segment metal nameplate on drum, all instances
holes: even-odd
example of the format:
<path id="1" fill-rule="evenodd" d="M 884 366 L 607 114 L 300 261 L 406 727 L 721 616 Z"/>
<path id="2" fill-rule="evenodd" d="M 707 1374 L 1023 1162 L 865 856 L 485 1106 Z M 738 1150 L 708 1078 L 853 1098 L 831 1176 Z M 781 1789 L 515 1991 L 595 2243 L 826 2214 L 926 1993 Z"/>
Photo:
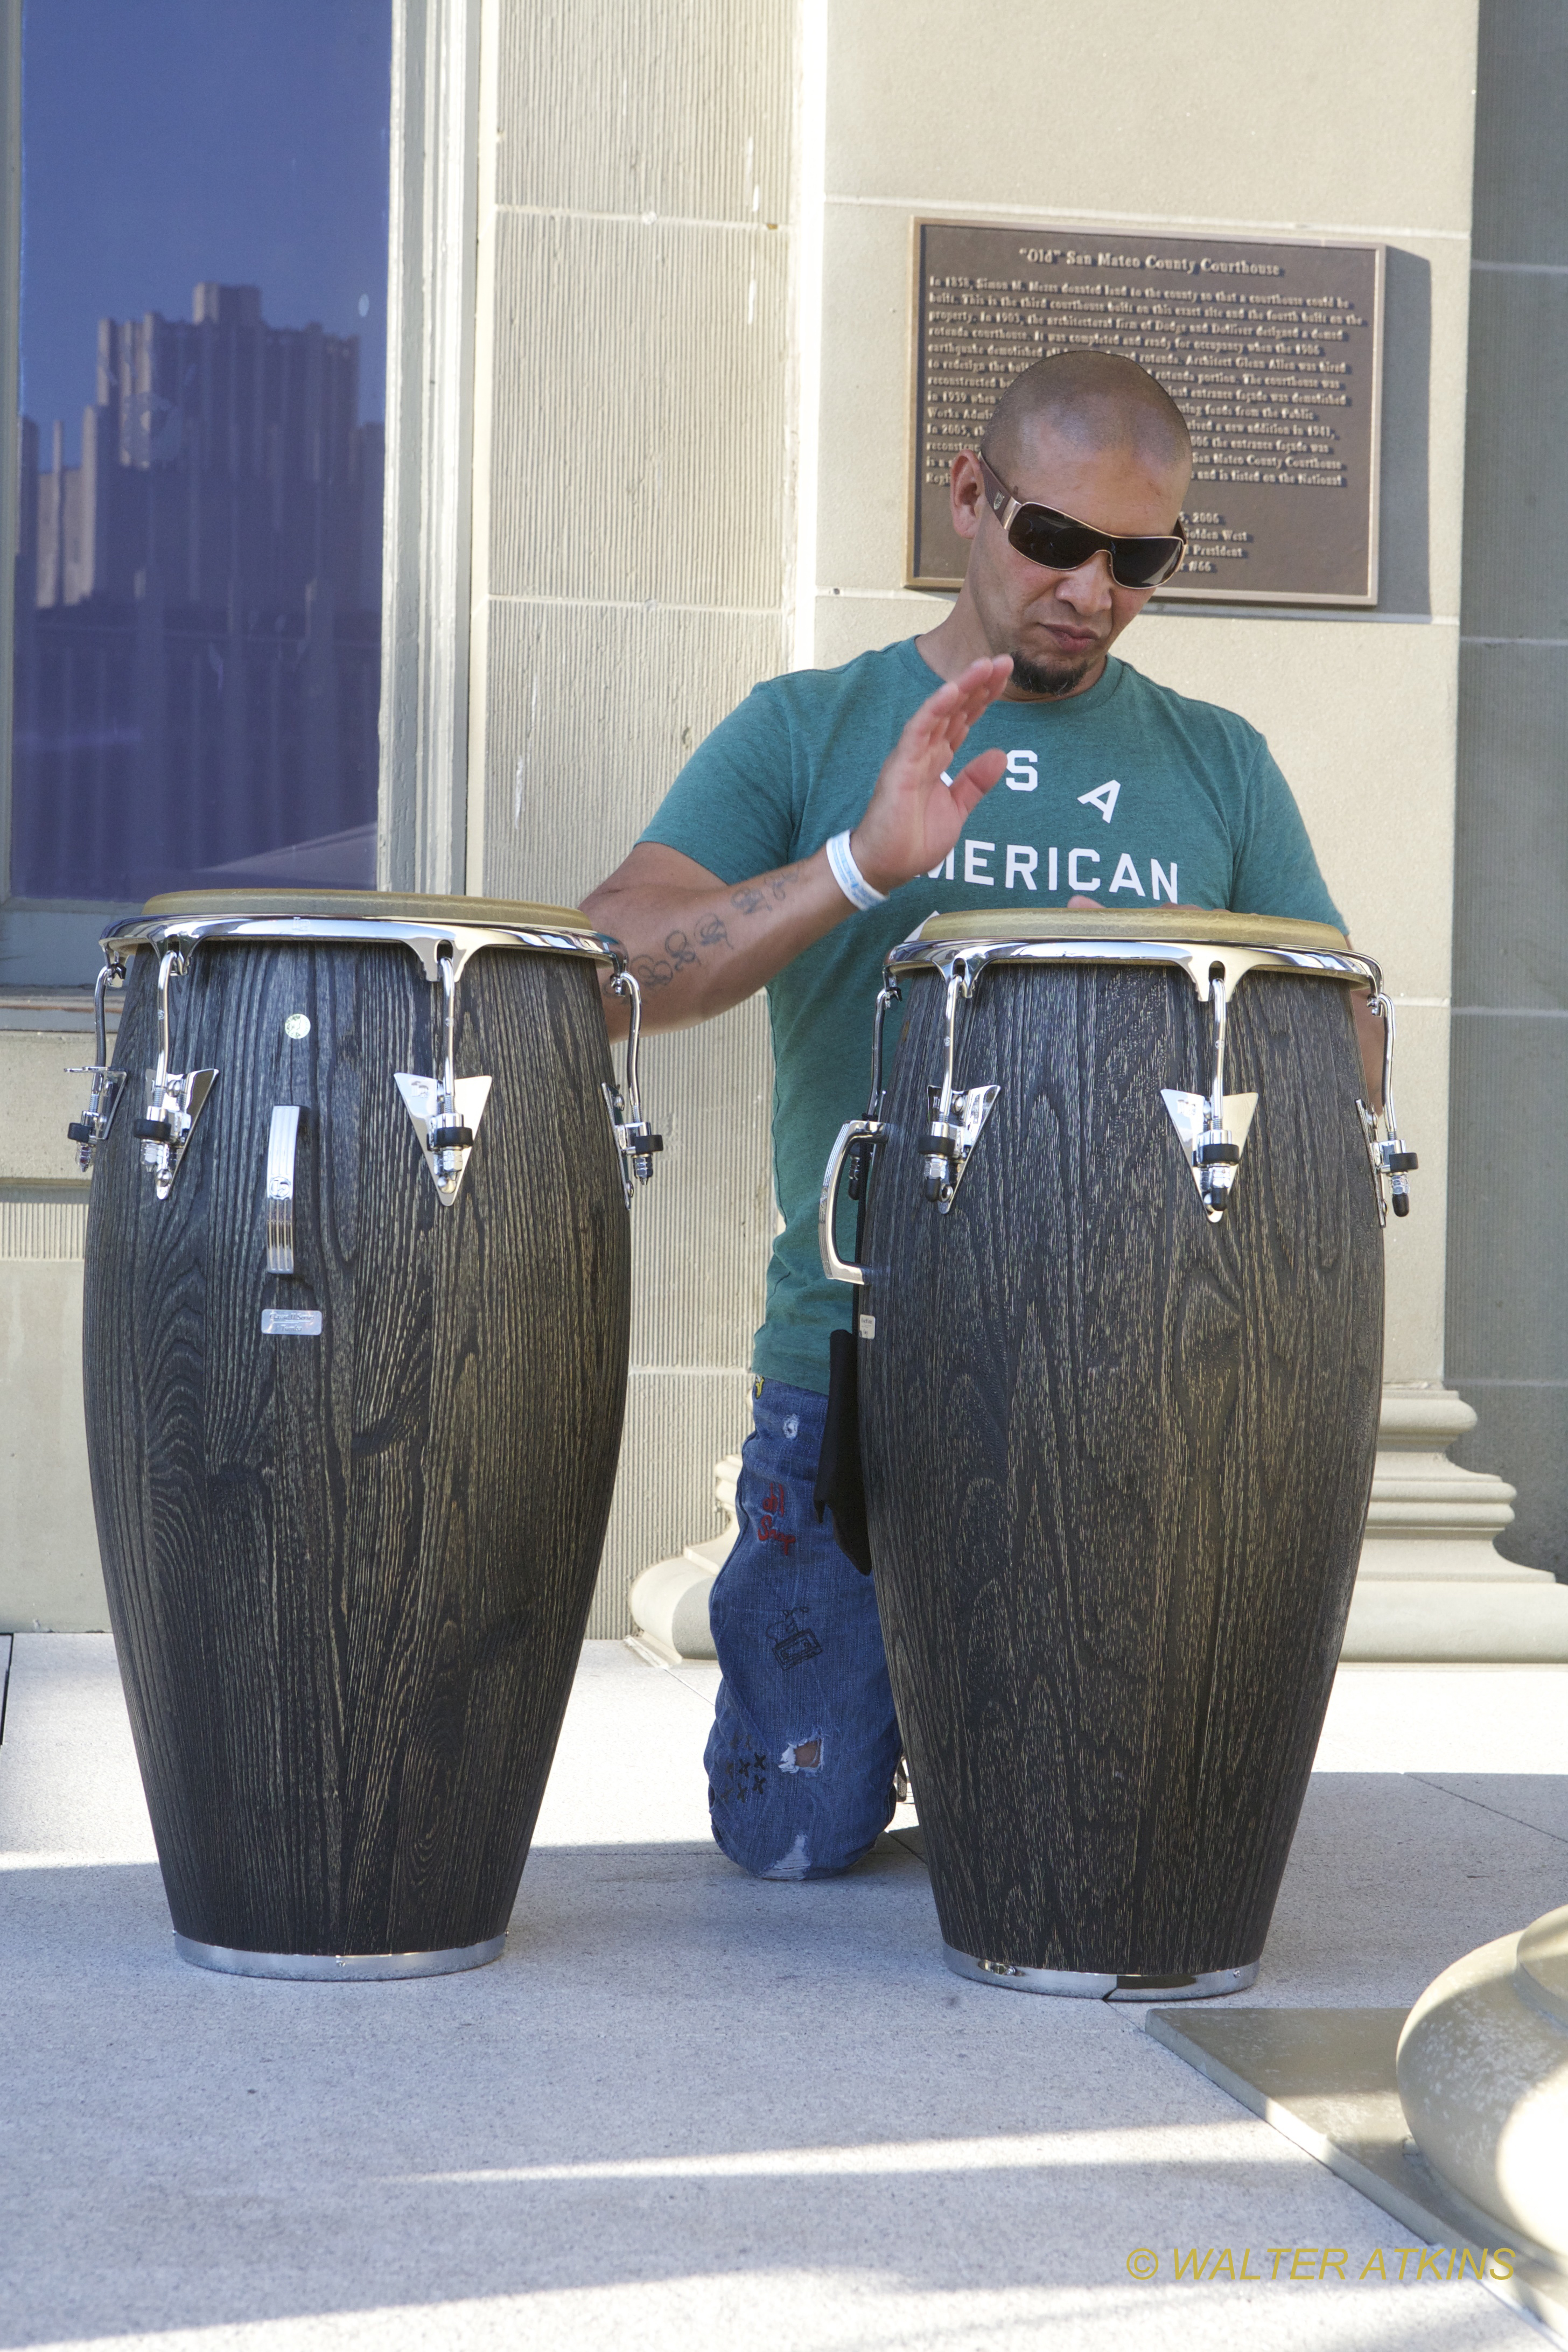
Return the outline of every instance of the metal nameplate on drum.
<path id="1" fill-rule="evenodd" d="M 322 1333 L 323 1320 L 321 1310 L 314 1309 L 265 1308 L 261 1311 L 261 1329 L 263 1336 L 280 1337 L 289 1336 L 318 1337 Z"/>

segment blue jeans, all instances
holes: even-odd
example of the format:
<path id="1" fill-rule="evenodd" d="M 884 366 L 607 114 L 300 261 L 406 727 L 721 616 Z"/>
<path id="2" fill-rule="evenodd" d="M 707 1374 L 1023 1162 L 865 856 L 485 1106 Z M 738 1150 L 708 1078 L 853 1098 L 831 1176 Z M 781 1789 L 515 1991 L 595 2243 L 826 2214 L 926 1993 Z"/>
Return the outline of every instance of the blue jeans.
<path id="1" fill-rule="evenodd" d="M 706 1757 L 712 1834 L 728 1857 L 756 1876 L 794 1880 L 833 1875 L 860 1860 L 893 1815 L 893 1780 L 902 1748 L 887 1670 L 874 1587 L 837 1549 L 828 1519 L 819 1526 L 812 1500 L 827 1405 L 825 1397 L 773 1380 L 753 1382 L 753 1433 L 745 1443 L 737 1493 L 739 1535 L 710 1593 L 710 1622 L 722 1677 Z"/>

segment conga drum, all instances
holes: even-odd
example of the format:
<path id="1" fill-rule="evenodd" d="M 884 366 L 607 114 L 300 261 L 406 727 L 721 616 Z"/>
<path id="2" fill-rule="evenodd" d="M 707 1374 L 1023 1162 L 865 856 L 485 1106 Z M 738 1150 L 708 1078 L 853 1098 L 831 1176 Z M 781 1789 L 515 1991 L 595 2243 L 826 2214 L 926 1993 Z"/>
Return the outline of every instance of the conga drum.
<path id="1" fill-rule="evenodd" d="M 1319 924 L 1184 911 L 937 919 L 889 957 L 879 1011 L 878 1076 L 868 1118 L 847 1127 L 824 1184 L 824 1263 L 860 1285 L 857 1379 L 870 1550 L 893 1687 L 946 1955 L 956 1972 L 998 1986 L 1100 1998 L 1172 1999 L 1239 1990 L 1256 1976 L 1339 1657 L 1367 1509 L 1380 1408 L 1384 1265 L 1380 1228 L 1386 1176 L 1401 1189 L 1413 1159 L 1366 1103 L 1349 992 L 1384 1003 L 1376 968 Z M 864 1192 L 858 1265 L 842 1256 L 834 1222 L 841 1162 L 860 1161 Z M 889 1001 L 907 1008 L 890 1086 L 881 1095 L 879 1027 Z"/>
<path id="2" fill-rule="evenodd" d="M 625 1094 L 612 1076 L 598 967 L 636 995 L 617 949 L 571 910 L 461 898 L 283 892 L 170 897 L 105 938 L 105 978 L 127 992 L 113 1068 L 100 1041 L 90 1109 L 76 1132 L 93 1170 L 87 1241 L 84 1355 L 89 1457 L 111 1621 L 179 1953 L 191 1962 L 239 1973 L 297 1978 L 392 1978 L 474 1967 L 500 1954 L 570 1689 L 611 1503 L 627 1376 L 631 1185 L 657 1147 L 636 1106 L 635 1026 Z"/>

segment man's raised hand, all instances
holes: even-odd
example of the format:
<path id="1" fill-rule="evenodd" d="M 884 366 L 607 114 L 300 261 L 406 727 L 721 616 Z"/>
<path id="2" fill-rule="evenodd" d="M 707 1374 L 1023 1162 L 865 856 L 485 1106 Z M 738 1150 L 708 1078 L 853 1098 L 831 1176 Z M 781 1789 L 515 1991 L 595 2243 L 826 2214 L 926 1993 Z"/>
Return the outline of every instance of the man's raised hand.
<path id="1" fill-rule="evenodd" d="M 952 775 L 951 786 L 942 782 L 976 720 L 1004 693 L 1013 669 L 1010 656 L 978 659 L 931 695 L 910 718 L 880 772 L 866 812 L 851 835 L 850 849 L 859 870 L 875 887 L 887 892 L 944 862 L 973 808 L 999 781 L 1006 766 L 1004 751 L 985 751 Z"/>
<path id="2" fill-rule="evenodd" d="M 641 987 L 645 1024 L 651 1028 L 675 1029 L 727 1012 L 854 912 L 824 847 L 802 861 L 731 883 L 692 858 L 655 842 L 641 842 L 584 904 L 591 921 L 620 940 Z M 883 767 L 852 845 L 860 873 L 885 892 L 944 862 L 971 811 L 1005 772 L 1005 753 L 984 752 L 956 774 L 951 789 L 942 782 L 974 722 L 1006 687 L 1012 663 L 1004 658 L 976 661 L 958 678 L 942 686 L 912 717 Z M 605 1013 L 613 1036 L 626 1034 L 623 1000 L 607 994 Z"/>

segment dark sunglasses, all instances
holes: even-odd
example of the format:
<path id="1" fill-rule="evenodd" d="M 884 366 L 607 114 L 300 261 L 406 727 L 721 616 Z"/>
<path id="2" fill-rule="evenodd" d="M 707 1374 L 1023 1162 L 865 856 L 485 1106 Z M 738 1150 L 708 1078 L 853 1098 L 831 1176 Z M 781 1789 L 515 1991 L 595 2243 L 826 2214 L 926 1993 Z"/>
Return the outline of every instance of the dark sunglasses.
<path id="1" fill-rule="evenodd" d="M 1187 536 L 1184 524 L 1179 517 L 1173 536 L 1113 536 L 1100 531 L 1045 505 L 1020 501 L 982 457 L 978 457 L 990 505 L 1010 544 L 1027 559 L 1045 567 L 1069 572 L 1079 568 L 1101 548 L 1109 552 L 1112 579 L 1126 589 L 1154 589 L 1170 579 L 1179 568 L 1185 551 Z"/>

